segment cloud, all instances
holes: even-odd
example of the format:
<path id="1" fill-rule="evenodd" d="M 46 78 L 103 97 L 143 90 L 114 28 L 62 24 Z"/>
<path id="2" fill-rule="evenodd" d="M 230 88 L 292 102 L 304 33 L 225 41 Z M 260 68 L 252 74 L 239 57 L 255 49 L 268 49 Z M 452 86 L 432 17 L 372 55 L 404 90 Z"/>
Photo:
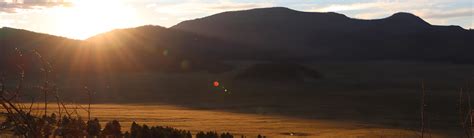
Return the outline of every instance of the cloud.
<path id="1" fill-rule="evenodd" d="M 351 3 L 335 4 L 325 5 L 312 7 L 307 11 L 318 12 L 338 12 L 343 13 L 356 18 L 363 19 L 370 19 L 383 18 L 391 15 L 397 12 L 414 12 L 409 10 L 418 9 L 425 9 L 427 5 L 413 3 L 416 1 L 420 3 L 420 0 L 414 0 L 410 1 L 406 0 L 391 1 L 387 0 L 378 0 L 376 1 L 372 1 L 361 3 Z"/>
<path id="2" fill-rule="evenodd" d="M 220 10 L 236 10 L 249 9 L 256 8 L 267 7 L 271 5 L 272 4 L 266 3 L 218 3 L 220 4 L 208 5 L 207 9 Z"/>
<path id="3" fill-rule="evenodd" d="M 9 19 L 3 19 L 1 20 L 0 21 L 0 26 L 13 26 L 16 21 L 17 20 Z"/>
<path id="4" fill-rule="evenodd" d="M 14 19 L 13 17 L 11 14 L 0 13 L 0 27 L 6 27 L 4 26 L 11 27 L 16 27 L 22 25 L 28 24 L 27 19 L 26 21 L 27 17 L 24 15 L 15 15 Z"/>
<path id="5" fill-rule="evenodd" d="M 421 16 L 425 17 L 426 18 L 449 18 L 464 17 L 468 16 L 472 17 L 474 13 L 474 10 L 471 8 L 463 8 L 461 9 L 457 9 L 444 11 L 438 10 L 430 10 L 418 11 L 417 13 Z"/>
<path id="6" fill-rule="evenodd" d="M 351 3 L 333 4 L 314 6 L 308 9 L 307 11 L 320 12 L 340 12 L 356 18 L 364 19 L 368 19 L 383 18 L 391 15 L 397 12 L 410 12 L 432 23 L 439 24 L 444 24 L 455 18 L 469 18 L 463 20 L 471 20 L 474 13 L 472 6 L 472 1 L 468 0 L 461 0 L 455 3 L 449 0 L 377 0 L 373 1 L 359 3 Z"/>
<path id="7" fill-rule="evenodd" d="M 12 1 L 5 2 L 7 1 L 0 1 L 0 12 L 9 13 L 16 13 L 25 10 L 41 9 L 50 7 L 61 6 L 70 6 L 71 4 L 72 3 L 62 0 L 55 0 L 57 1 L 51 0 L 25 0 L 17 2 L 12 0 Z"/>

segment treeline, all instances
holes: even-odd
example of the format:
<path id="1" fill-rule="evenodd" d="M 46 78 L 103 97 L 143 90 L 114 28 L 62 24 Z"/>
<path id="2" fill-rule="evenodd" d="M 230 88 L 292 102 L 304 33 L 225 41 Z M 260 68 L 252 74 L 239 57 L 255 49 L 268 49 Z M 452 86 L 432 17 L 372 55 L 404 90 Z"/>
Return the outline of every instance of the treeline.
<path id="1" fill-rule="evenodd" d="M 92 120 L 86 121 L 79 117 L 75 118 L 70 116 L 59 117 L 54 113 L 49 116 L 36 117 L 28 113 L 24 117 L 28 120 L 35 123 L 22 124 L 17 121 L 19 116 L 13 116 L 5 113 L 6 117 L 5 121 L 0 124 L 0 131 L 7 131 L 12 132 L 15 136 L 38 137 L 92 137 L 107 138 L 111 137 L 116 138 L 116 137 L 131 138 L 192 138 L 193 134 L 189 131 L 170 127 L 156 126 L 149 126 L 145 124 L 141 125 L 133 122 L 129 130 L 131 131 L 122 132 L 122 127 L 119 121 L 115 120 L 106 123 L 104 127 L 101 126 L 100 121 L 96 118 Z M 228 132 L 220 134 L 214 131 L 206 132 L 201 131 L 195 134 L 195 138 L 232 138 L 235 136 Z M 258 135 L 258 138 L 264 138 L 265 136 Z"/>

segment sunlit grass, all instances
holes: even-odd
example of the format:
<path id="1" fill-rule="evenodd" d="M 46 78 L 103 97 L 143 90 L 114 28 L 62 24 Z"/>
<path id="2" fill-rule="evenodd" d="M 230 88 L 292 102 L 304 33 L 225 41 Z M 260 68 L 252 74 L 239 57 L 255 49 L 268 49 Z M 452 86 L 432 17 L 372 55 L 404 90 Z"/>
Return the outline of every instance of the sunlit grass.
<path id="1" fill-rule="evenodd" d="M 106 122 L 116 119 L 121 122 L 123 131 L 128 131 L 133 120 L 141 124 L 168 126 L 189 130 L 194 133 L 198 131 L 206 131 L 229 132 L 239 135 L 254 136 L 261 134 L 272 137 L 281 137 L 293 135 L 299 135 L 302 137 L 393 137 L 418 137 L 415 131 L 399 129 L 395 129 L 379 127 L 374 125 L 362 124 L 355 122 L 349 122 L 320 120 L 302 119 L 279 116 L 268 116 L 252 114 L 233 113 L 211 110 L 198 110 L 166 105 L 137 105 L 129 104 L 125 105 L 113 104 L 98 104 L 92 106 L 92 117 L 101 120 L 104 126 Z M 81 107 L 69 105 L 67 110 L 75 115 L 75 109 L 82 118 L 87 118 L 87 113 Z M 39 115 L 43 114 L 42 104 L 38 103 L 33 106 L 33 114 Z M 54 103 L 50 103 L 50 113 L 54 112 L 58 114 Z M 441 137 L 434 134 L 432 135 L 436 137 Z M 84 104 L 80 106 L 86 107 Z M 65 115 L 64 111 L 62 114 Z"/>

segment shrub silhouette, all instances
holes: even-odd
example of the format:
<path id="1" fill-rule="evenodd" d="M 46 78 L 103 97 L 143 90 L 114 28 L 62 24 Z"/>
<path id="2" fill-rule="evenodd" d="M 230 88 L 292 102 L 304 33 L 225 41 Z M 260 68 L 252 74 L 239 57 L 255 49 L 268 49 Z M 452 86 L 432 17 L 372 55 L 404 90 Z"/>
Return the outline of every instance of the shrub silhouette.
<path id="1" fill-rule="evenodd" d="M 73 118 L 65 116 L 60 120 L 60 123 L 58 123 L 58 127 L 55 131 L 54 135 L 57 136 L 69 137 L 74 136 L 85 136 L 87 135 L 87 131 L 86 130 L 87 126 L 85 122 L 80 118 Z"/>
<path id="2" fill-rule="evenodd" d="M 105 125 L 104 130 L 102 132 L 103 136 L 108 136 L 121 137 L 122 133 L 121 130 L 121 126 L 119 122 L 120 121 L 114 120 L 110 122 L 109 122 Z"/>
<path id="3" fill-rule="evenodd" d="M 179 138 L 192 138 L 192 134 L 188 131 L 177 129 L 169 127 L 156 126 L 150 127 L 146 125 L 141 126 L 139 125 L 135 122 L 133 122 L 130 131 L 131 129 L 131 137 L 134 138 L 151 138 L 160 137 Z"/>
<path id="4" fill-rule="evenodd" d="M 134 121 L 131 126 L 130 131 L 130 136 L 134 138 L 139 137 L 137 136 L 141 136 L 141 126 L 139 125 Z"/>
<path id="5" fill-rule="evenodd" d="M 89 136 L 99 136 L 101 131 L 101 126 L 98 119 L 96 118 L 93 120 L 89 120 L 87 123 L 87 131 Z"/>
<path id="6" fill-rule="evenodd" d="M 37 131 L 31 131 L 29 127 L 32 127 L 25 124 L 15 124 L 14 120 L 9 116 L 6 117 L 5 121 L 0 124 L 0 130 L 10 130 L 14 135 L 19 136 L 40 137 L 54 136 L 65 137 L 114 137 L 137 138 L 192 138 L 193 136 L 191 132 L 186 130 L 178 129 L 170 127 L 156 126 L 141 125 L 133 121 L 129 130 L 122 134 L 121 129 L 121 125 L 119 121 L 115 120 L 107 122 L 103 130 L 101 130 L 100 121 L 96 118 L 93 119 L 86 122 L 79 117 L 75 118 L 68 116 L 64 116 L 61 118 L 57 118 L 55 114 L 48 116 L 36 117 L 28 114 L 28 118 L 35 121 L 33 126 Z M 227 132 L 220 134 L 214 131 L 205 132 L 201 131 L 196 134 L 195 138 L 233 138 L 234 136 Z M 266 138 L 263 136 L 259 135 L 259 138 Z"/>
<path id="7" fill-rule="evenodd" d="M 197 133 L 196 138 L 219 138 L 219 136 L 217 132 L 210 131 L 205 133 L 203 132 L 201 132 Z"/>
<path id="8" fill-rule="evenodd" d="M 220 136 L 220 138 L 233 138 L 233 134 L 232 136 L 231 134 L 227 132 L 228 133 L 222 133 Z"/>

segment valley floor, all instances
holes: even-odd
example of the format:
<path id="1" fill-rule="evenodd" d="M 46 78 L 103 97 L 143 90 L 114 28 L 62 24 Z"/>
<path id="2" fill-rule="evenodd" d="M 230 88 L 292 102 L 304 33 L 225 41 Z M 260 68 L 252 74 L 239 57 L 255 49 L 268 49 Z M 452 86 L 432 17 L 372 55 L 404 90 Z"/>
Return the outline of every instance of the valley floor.
<path id="1" fill-rule="evenodd" d="M 94 92 L 93 103 L 99 103 L 94 106 L 93 116 L 98 118 L 102 121 L 117 119 L 122 122 L 125 129 L 133 121 L 154 125 L 170 126 L 194 131 L 228 131 L 235 134 L 242 134 L 254 136 L 259 133 L 267 136 L 284 137 L 292 133 L 306 137 L 419 137 L 420 115 L 421 81 L 424 81 L 426 88 L 426 111 L 427 128 L 433 137 L 461 137 L 464 133 L 459 122 L 459 88 L 469 89 L 468 81 L 474 79 L 474 65 L 425 63 L 381 62 L 345 63 L 310 63 L 304 64 L 322 73 L 323 78 L 301 82 L 278 82 L 235 80 L 234 75 L 252 63 L 235 63 L 237 70 L 220 74 L 212 74 L 203 72 L 193 73 L 135 73 L 80 76 L 76 74 L 71 76 L 62 75 L 58 83 L 61 94 L 65 101 L 87 103 L 87 97 L 83 89 L 84 85 Z M 25 88 L 25 94 L 41 99 L 42 95 L 35 88 Z M 228 92 L 212 86 L 212 82 L 217 80 Z M 25 86 L 31 86 L 38 81 L 26 81 Z M 54 105 L 54 99 L 50 103 Z"/>
<path id="2" fill-rule="evenodd" d="M 238 113 L 232 113 L 215 110 L 199 110 L 173 106 L 167 105 L 148 105 L 126 104 L 97 104 L 92 106 L 93 111 L 92 116 L 97 118 L 102 121 L 102 127 L 107 122 L 115 119 L 120 121 L 122 126 L 122 131 L 128 131 L 133 120 L 140 124 L 146 124 L 150 126 L 169 126 L 182 129 L 189 130 L 195 134 L 197 131 L 206 131 L 229 132 L 237 136 L 242 135 L 253 137 L 260 134 L 270 137 L 357 137 L 365 137 L 372 138 L 384 137 L 389 138 L 418 137 L 419 133 L 413 130 L 386 127 L 358 122 L 321 120 L 311 119 L 303 119 L 280 116 L 265 115 Z M 451 137 L 456 134 L 434 131 L 430 134 L 434 137 Z M 35 104 L 35 108 L 34 114 L 42 114 L 42 104 Z M 77 109 L 80 116 L 87 118 L 86 112 Z M 50 107 L 50 111 L 56 111 L 54 107 Z M 71 105 L 69 110 L 75 110 Z"/>

